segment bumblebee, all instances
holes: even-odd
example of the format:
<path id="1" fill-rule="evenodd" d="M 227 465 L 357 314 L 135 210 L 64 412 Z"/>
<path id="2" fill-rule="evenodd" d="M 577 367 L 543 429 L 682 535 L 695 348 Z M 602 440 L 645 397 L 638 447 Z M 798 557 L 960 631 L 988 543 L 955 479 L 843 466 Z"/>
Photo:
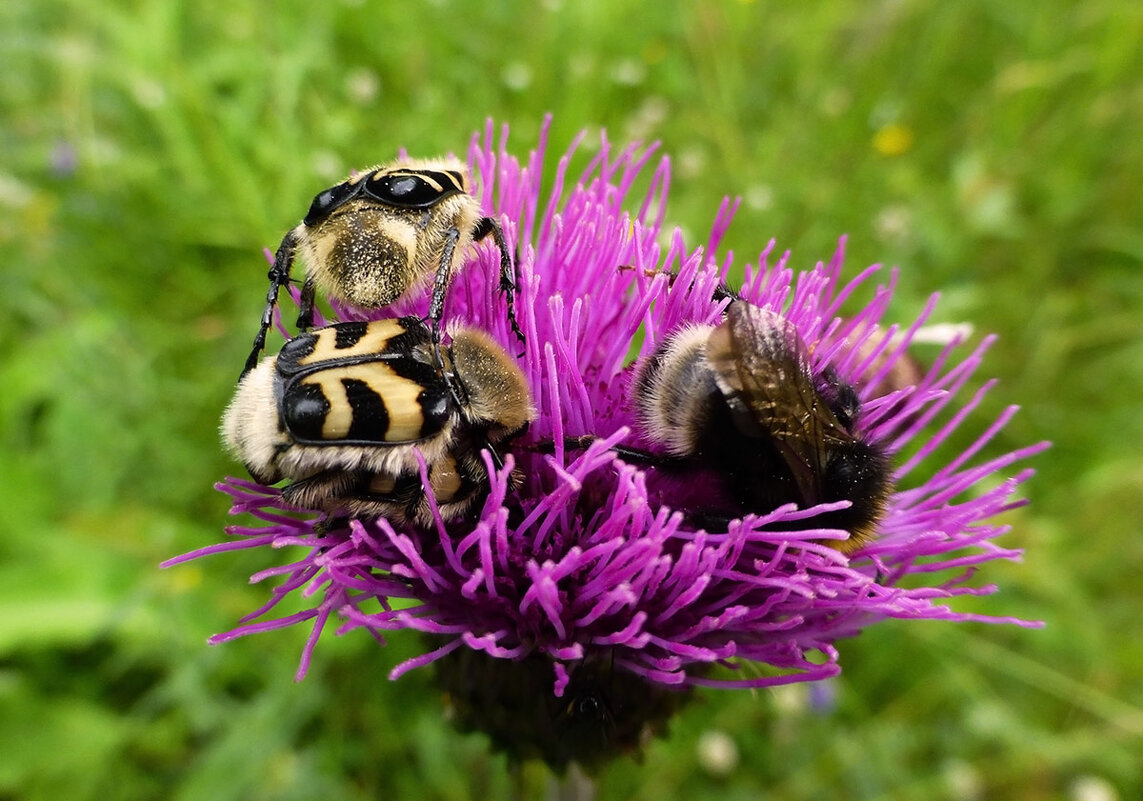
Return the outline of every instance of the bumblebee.
<path id="1" fill-rule="evenodd" d="M 633 395 L 643 433 L 667 451 L 662 457 L 629 450 L 619 454 L 661 468 L 666 474 L 686 477 L 688 486 L 703 488 L 694 498 L 674 505 L 690 509 L 701 522 L 722 521 L 750 513 L 765 514 L 791 501 L 802 508 L 829 502 L 850 501 L 850 507 L 820 514 L 795 524 L 803 528 L 837 528 L 850 532 L 847 540 L 829 542 L 848 554 L 869 540 L 882 516 L 890 489 L 890 465 L 884 450 L 854 433 L 861 410 L 857 392 L 829 367 L 817 378 L 811 373 L 808 349 L 791 323 L 779 315 L 741 301 L 733 301 L 719 327 L 697 326 L 684 329 L 665 340 L 635 374 Z M 703 484 L 712 474 L 717 480 L 713 489 Z"/>
<path id="2" fill-rule="evenodd" d="M 315 292 L 320 289 L 328 296 L 363 308 L 378 309 L 412 296 L 433 282 L 429 316 L 434 346 L 439 344 L 439 325 L 449 279 L 461 267 L 472 244 L 491 235 L 500 253 L 500 289 L 506 296 L 509 320 L 518 339 L 524 340 L 514 315 L 515 276 L 500 222 L 481 214 L 479 202 L 472 194 L 467 165 L 452 157 L 435 160 L 401 160 L 361 172 L 316 195 L 303 221 L 286 234 L 278 248 L 268 276 L 270 284 L 261 321 L 242 375 L 254 369 L 262 352 L 280 290 L 289 282 L 292 263 L 299 252 L 307 265 L 297 325 L 302 332 L 313 326 Z"/>
<path id="3" fill-rule="evenodd" d="M 367 322 L 344 322 L 311 331 L 287 342 L 276 357 L 267 357 L 243 377 L 221 423 L 224 442 L 257 481 L 269 485 L 288 478 L 282 497 L 292 505 L 356 517 L 387 517 L 393 522 L 429 523 L 433 519 L 415 458 L 418 449 L 428 466 L 429 484 L 444 518 L 465 514 L 489 484 L 481 450 L 492 450 L 494 464 L 500 464 L 493 447 L 522 432 L 536 414 L 521 369 L 486 332 L 462 328 L 441 353 L 445 371 L 436 368 L 436 349 L 429 327 L 416 316 Z"/>

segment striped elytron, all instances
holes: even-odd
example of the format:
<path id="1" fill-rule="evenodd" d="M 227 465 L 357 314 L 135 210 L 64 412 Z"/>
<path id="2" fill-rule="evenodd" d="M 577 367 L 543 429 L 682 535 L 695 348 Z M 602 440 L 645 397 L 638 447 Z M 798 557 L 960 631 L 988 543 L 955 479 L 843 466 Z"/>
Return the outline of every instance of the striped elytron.
<path id="1" fill-rule="evenodd" d="M 225 444 L 259 482 L 270 484 L 286 479 L 283 495 L 292 505 L 353 517 L 387 517 L 392 521 L 428 524 L 433 515 L 418 472 L 417 450 L 427 464 L 434 499 L 446 519 L 464 514 L 481 498 L 489 483 L 481 451 L 490 450 L 494 465 L 500 465 L 494 447 L 521 432 L 536 415 L 521 369 L 489 335 L 476 329 L 459 329 L 441 352 L 443 369 L 436 368 L 436 346 L 427 325 L 416 316 L 367 322 L 341 322 L 291 339 L 277 356 L 265 358 L 243 377 L 222 421 Z"/>

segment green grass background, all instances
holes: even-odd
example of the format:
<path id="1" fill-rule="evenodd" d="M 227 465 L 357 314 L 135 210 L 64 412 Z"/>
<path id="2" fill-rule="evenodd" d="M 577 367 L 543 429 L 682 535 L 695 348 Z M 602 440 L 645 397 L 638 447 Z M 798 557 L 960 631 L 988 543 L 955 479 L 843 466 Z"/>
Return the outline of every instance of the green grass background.
<path id="1" fill-rule="evenodd" d="M 417 645 L 400 635 L 384 650 L 364 635 L 324 639 L 307 680 L 291 680 L 306 632 L 299 628 L 210 648 L 204 643 L 266 597 L 246 576 L 267 565 L 267 553 L 235 554 L 160 572 L 161 559 L 218 540 L 228 504 L 211 483 L 236 467 L 219 450 L 215 428 L 260 313 L 266 269 L 261 252 L 299 219 L 313 195 L 354 167 L 387 160 L 401 145 L 418 154 L 460 151 L 488 116 L 512 125 L 512 150 L 525 154 L 550 110 L 556 153 L 582 128 L 606 128 L 613 141 L 660 139 L 675 163 L 669 218 L 700 241 L 724 193 L 746 198 L 725 244 L 750 260 L 773 235 L 803 268 L 831 254 L 839 234 L 849 233 L 849 275 L 874 260 L 901 266 L 898 319 L 907 320 L 934 289 L 945 293 L 937 317 L 1002 334 L 981 374 L 1002 377 L 986 412 L 1016 401 L 1025 407 L 988 453 L 1052 438 L 1005 544 L 1028 549 L 1024 563 L 987 566 L 1001 593 L 958 603 L 960 609 L 1046 620 L 1046 629 L 886 622 L 841 645 L 844 668 L 831 714 L 814 713 L 803 687 L 754 694 L 707 692 L 674 722 L 672 736 L 602 774 L 600 798 L 845 799 L 1143 799 L 1143 525 L 1143 146 L 1143 4 L 1125 1 L 633 2 L 391 2 L 16 0 L 0 5 L 0 270 L 0 799 L 491 799 L 545 791 L 545 772 L 533 767 L 514 777 L 479 737 L 449 729 L 426 670 L 389 683 L 386 672 Z M 733 737 L 741 760 L 727 776 L 703 768 L 696 745 L 711 730 Z"/>

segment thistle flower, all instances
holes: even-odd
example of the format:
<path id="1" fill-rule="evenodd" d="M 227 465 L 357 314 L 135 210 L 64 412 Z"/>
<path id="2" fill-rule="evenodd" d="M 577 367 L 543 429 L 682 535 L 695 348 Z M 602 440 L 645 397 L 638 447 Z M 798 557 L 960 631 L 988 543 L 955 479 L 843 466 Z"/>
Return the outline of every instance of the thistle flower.
<path id="1" fill-rule="evenodd" d="M 519 360 L 540 415 L 525 435 L 509 445 L 501 470 L 487 459 L 492 488 L 474 520 L 445 520 L 437 513 L 432 527 L 395 526 L 385 519 L 335 522 L 284 505 L 277 489 L 230 477 L 217 486 L 233 498 L 232 513 L 259 521 L 228 527 L 229 540 L 170 560 L 167 565 L 229 550 L 294 545 L 307 549 L 298 561 L 255 574 L 253 581 L 282 576 L 269 601 L 211 643 L 308 622 L 312 628 L 297 675 L 302 679 L 331 616 L 341 619 L 339 634 L 363 628 L 384 643 L 383 633 L 407 629 L 427 634 L 428 651 L 393 668 L 391 678 L 435 662 L 461 724 L 485 729 L 496 744 L 518 757 L 539 756 L 558 769 L 573 760 L 589 764 L 636 746 L 647 731 L 659 730 L 691 687 L 751 688 L 825 679 L 840 672 L 836 642 L 886 618 L 1037 624 L 952 610 L 949 599 L 995 591 L 970 582 L 980 564 L 1021 555 L 993 541 L 1008 529 L 994 518 L 1025 503 L 1014 495 L 1032 471 L 1013 466 L 1046 447 L 1045 442 L 981 461 L 975 458 L 1017 411 L 1013 406 L 984 426 L 971 418 L 993 381 L 964 397 L 992 337 L 965 352 L 963 336 L 953 336 L 923 373 L 909 373 L 907 352 L 934 310 L 937 296 L 904 328 L 884 320 L 898 273 L 877 285 L 878 265 L 842 281 L 844 239 L 831 259 L 799 274 L 767 244 L 756 264 L 746 265 L 742 300 L 782 314 L 808 346 L 811 373 L 820 378 L 829 370 L 857 390 L 862 406 L 857 432 L 893 459 L 893 488 L 872 539 L 848 555 L 829 544 L 841 533 L 814 524 L 814 517 L 838 506 L 800 509 L 791 504 L 703 529 L 685 515 L 685 504 L 652 489 L 655 471 L 620 458 L 615 449 L 652 449 L 631 401 L 632 364 L 648 358 L 663 338 L 688 325 L 718 325 L 728 301 L 719 291 L 733 263 L 713 257 L 735 209 L 724 201 L 705 247 L 688 247 L 680 230 L 663 231 L 670 162 L 634 145 L 618 152 L 605 139 L 578 180 L 567 175 L 573 150 L 560 159 L 552 187 L 540 189 L 548 129 L 523 165 L 506 152 L 507 129 L 496 146 L 492 125 L 469 146 L 484 212 L 497 215 L 518 254 L 520 281 L 516 310 L 527 348 Z M 446 303 L 445 330 L 462 324 L 485 329 L 512 354 L 519 348 L 506 320 L 495 253 L 484 246 L 451 285 Z M 980 432 L 966 451 L 939 464 L 935 453 L 961 427 Z M 315 599 L 309 610 L 273 618 L 275 605 L 296 592 Z M 340 319 L 367 319 L 359 310 L 334 308 Z M 424 311 L 425 298 L 409 309 L 385 309 L 383 315 Z M 868 296 L 863 309 L 848 310 L 861 292 Z"/>

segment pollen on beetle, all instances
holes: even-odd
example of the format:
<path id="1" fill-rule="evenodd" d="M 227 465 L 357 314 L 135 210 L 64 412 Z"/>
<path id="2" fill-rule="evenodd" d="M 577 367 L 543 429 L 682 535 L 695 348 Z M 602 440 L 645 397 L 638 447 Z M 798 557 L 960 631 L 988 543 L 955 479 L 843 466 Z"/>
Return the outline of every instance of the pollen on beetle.
<path id="1" fill-rule="evenodd" d="M 841 672 L 840 641 L 885 618 L 1039 624 L 974 613 L 970 598 L 995 591 L 972 580 L 992 560 L 1017 559 L 1021 552 L 996 543 L 1009 527 L 997 517 L 1025 503 L 1017 492 L 1032 472 L 1018 464 L 1046 448 L 1045 442 L 1001 453 L 992 442 L 1017 409 L 1010 406 L 994 420 L 981 420 L 978 407 L 993 385 L 972 382 L 993 337 L 972 342 L 958 333 L 917 359 L 922 329 L 939 322 L 936 295 L 912 319 L 894 320 L 888 311 L 898 271 L 844 268 L 844 239 L 830 257 L 805 270 L 764 242 L 737 295 L 721 291 L 736 268 L 717 249 L 733 213 L 726 203 L 701 247 L 662 225 L 671 169 L 654 147 L 615 147 L 604 137 L 581 173 L 572 172 L 576 147 L 558 158 L 553 184 L 540 184 L 548 161 L 546 124 L 537 149 L 520 162 L 489 124 L 467 153 L 481 213 L 502 221 L 510 252 L 518 254 L 517 316 L 526 344 L 522 351 L 508 318 L 497 248 L 478 246 L 448 286 L 441 330 L 479 329 L 518 366 L 536 413 L 522 434 L 476 456 L 485 477 L 479 502 L 459 516 L 435 501 L 431 459 L 415 458 L 430 513 L 421 521 L 308 513 L 289 507 L 279 490 L 232 477 L 217 486 L 233 500 L 231 539 L 170 560 L 167 565 L 238 548 L 262 549 L 275 566 L 283 543 L 306 549 L 294 563 L 262 573 L 285 578 L 256 618 L 214 638 L 215 642 L 307 622 L 313 627 L 297 676 L 304 675 L 328 622 L 337 617 L 339 633 L 422 632 L 424 652 L 391 668 L 390 678 L 436 663 L 456 719 L 488 733 L 494 745 L 518 759 L 540 758 L 559 770 L 574 762 L 591 766 L 639 748 L 649 734 L 661 733 L 680 704 L 698 688 L 755 688 L 826 679 Z M 633 401 L 632 384 L 663 343 L 682 330 L 718 330 L 732 318 L 760 319 L 776 344 L 763 351 L 745 333 L 729 331 L 744 367 L 741 389 L 722 376 L 707 387 L 730 430 L 753 422 L 783 486 L 736 483 L 718 463 L 651 430 Z M 836 500 L 822 493 L 821 473 L 839 442 L 866 445 L 890 464 L 865 537 L 847 550 L 844 512 L 863 499 L 845 486 Z M 793 418 L 771 421 L 760 409 L 772 384 L 777 402 L 827 406 L 829 426 L 801 431 Z M 735 762 L 725 742 L 704 743 L 709 770 L 724 771 Z M 771 364 L 798 365 L 800 401 L 790 400 Z M 275 617 L 279 601 L 304 591 L 309 610 Z M 334 304 L 343 320 L 392 317 L 392 310 L 361 311 Z M 423 315 L 428 291 L 412 304 Z M 965 452 L 948 456 L 954 436 Z"/>

